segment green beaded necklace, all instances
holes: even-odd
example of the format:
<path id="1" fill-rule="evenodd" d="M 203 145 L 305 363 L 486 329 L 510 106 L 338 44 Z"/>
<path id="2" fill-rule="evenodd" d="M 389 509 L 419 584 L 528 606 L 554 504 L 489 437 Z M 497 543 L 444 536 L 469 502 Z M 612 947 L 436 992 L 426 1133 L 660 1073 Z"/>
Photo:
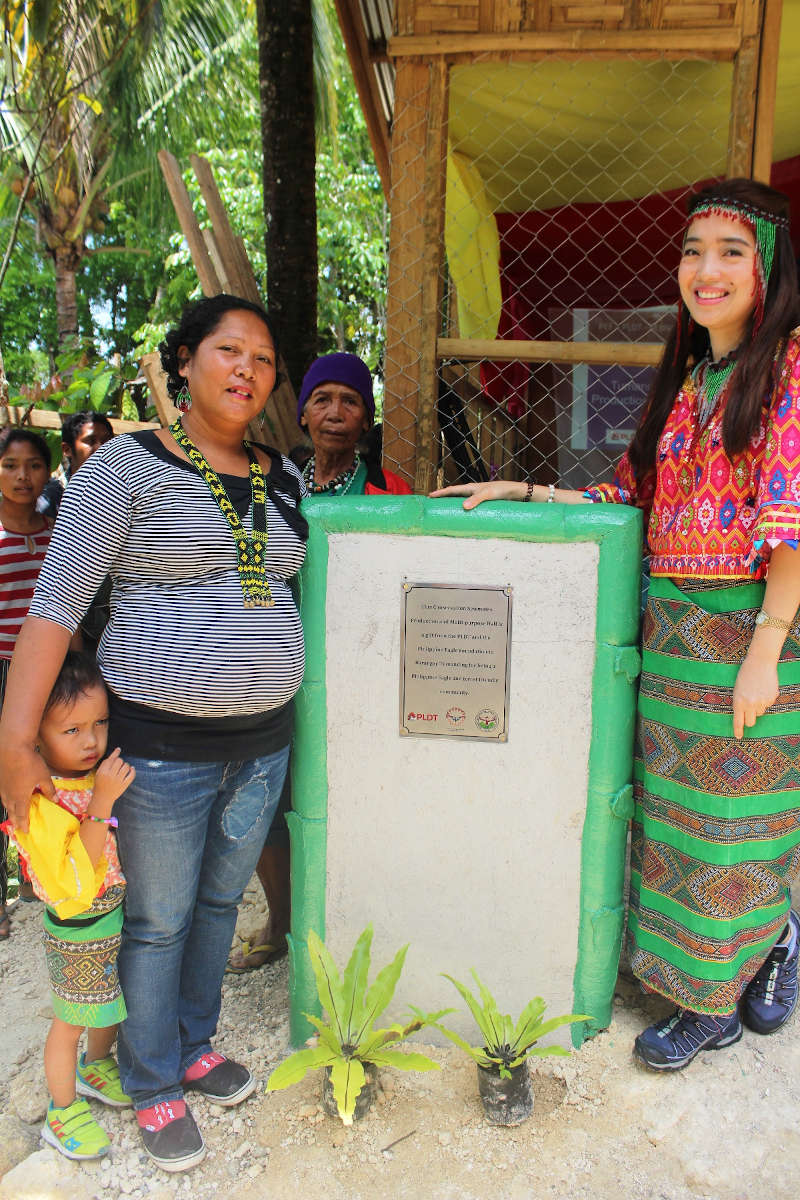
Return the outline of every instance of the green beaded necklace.
<path id="1" fill-rule="evenodd" d="M 185 432 L 179 417 L 169 428 L 171 435 L 186 453 L 191 463 L 206 482 L 213 497 L 231 530 L 237 554 L 237 566 L 245 608 L 274 606 L 265 568 L 265 554 L 268 537 L 267 532 L 266 487 L 263 471 L 250 444 L 242 442 L 249 461 L 253 522 L 253 535 L 249 536 L 224 487 L 216 473 Z"/>

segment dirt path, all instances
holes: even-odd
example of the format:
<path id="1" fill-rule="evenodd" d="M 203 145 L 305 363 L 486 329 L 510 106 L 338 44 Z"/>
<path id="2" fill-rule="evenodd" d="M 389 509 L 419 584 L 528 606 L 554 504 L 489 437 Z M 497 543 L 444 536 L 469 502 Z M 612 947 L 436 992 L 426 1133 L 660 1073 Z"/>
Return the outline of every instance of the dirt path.
<path id="1" fill-rule="evenodd" d="M 0 945 L 0 1019 L 4 1033 L 0 1091 L 5 1100 L 0 1118 L 0 1200 L 165 1200 L 234 1198 L 238 1200 L 530 1200 L 617 1200 L 795 1200 L 800 1159 L 800 1016 L 770 1039 L 748 1034 L 729 1051 L 704 1054 L 686 1071 L 665 1078 L 634 1065 L 629 1052 L 635 1033 L 664 1007 L 649 1001 L 646 1013 L 636 987 L 621 980 L 612 1027 L 568 1059 L 543 1060 L 534 1073 L 536 1105 L 532 1120 L 515 1130 L 486 1126 L 477 1099 L 473 1064 L 453 1048 L 429 1050 L 444 1070 L 423 1075 L 383 1072 L 384 1090 L 372 1115 L 349 1131 L 320 1112 L 317 1078 L 311 1077 L 286 1092 L 265 1095 L 262 1086 L 240 1109 L 224 1110 L 193 1100 L 193 1108 L 210 1147 L 206 1162 L 185 1176 L 166 1176 L 145 1159 L 130 1112 L 101 1111 L 114 1143 L 112 1156 L 98 1164 L 77 1167 L 37 1141 L 46 1099 L 40 1051 L 49 1016 L 38 904 L 14 912 L 12 939 Z M 248 1063 L 262 1081 L 286 1052 L 288 1036 L 286 962 L 226 982 L 218 1048 Z M 253 891 L 241 916 L 240 929 L 254 933 L 260 920 Z"/>

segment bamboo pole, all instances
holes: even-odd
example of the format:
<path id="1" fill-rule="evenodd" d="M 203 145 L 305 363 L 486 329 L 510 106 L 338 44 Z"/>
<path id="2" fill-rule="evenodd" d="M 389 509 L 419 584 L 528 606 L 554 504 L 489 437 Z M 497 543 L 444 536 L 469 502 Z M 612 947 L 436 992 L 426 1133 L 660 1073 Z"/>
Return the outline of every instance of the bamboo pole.
<path id="1" fill-rule="evenodd" d="M 30 409 L 10 405 L 7 410 L 12 425 L 23 425 L 36 428 L 61 430 L 63 417 L 67 415 L 54 410 Z M 159 428 L 158 422 L 144 422 L 113 417 L 107 418 L 110 422 L 115 434 L 127 433 L 142 430 Z"/>
<path id="2" fill-rule="evenodd" d="M 191 200 L 183 180 L 178 160 L 168 151 L 160 150 L 157 157 L 182 231 L 186 240 L 205 296 L 213 296 L 224 290 L 215 270 L 192 206 Z"/>
<path id="3" fill-rule="evenodd" d="M 740 48 L 741 34 L 739 28 L 728 26 L 703 30 L 707 34 L 708 48 L 698 46 L 700 33 L 698 29 L 676 30 L 651 29 L 641 30 L 590 30 L 580 29 L 558 33 L 529 31 L 497 33 L 451 33 L 398 36 L 389 39 L 386 50 L 391 58 L 467 55 L 471 57 L 488 52 L 512 53 L 517 52 L 557 54 L 572 52 L 591 53 L 679 55 L 689 57 L 732 58 Z"/>
<path id="4" fill-rule="evenodd" d="M 437 344 L 438 359 L 450 359 L 466 361 L 492 360 L 501 361 L 615 364 L 631 366 L 655 366 L 660 360 L 664 345 L 657 343 L 643 343 L 511 340 L 506 339 L 490 340 L 439 338 Z"/>

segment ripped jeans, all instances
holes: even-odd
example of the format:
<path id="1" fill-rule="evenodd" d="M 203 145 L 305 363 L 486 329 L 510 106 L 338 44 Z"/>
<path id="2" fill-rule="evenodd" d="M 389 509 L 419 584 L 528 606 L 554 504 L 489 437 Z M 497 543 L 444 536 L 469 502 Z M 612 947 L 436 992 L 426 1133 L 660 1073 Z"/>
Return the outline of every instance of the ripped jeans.
<path id="1" fill-rule="evenodd" d="M 222 982 L 242 894 L 253 873 L 279 801 L 289 756 L 289 746 L 273 754 L 245 762 L 213 763 L 173 762 L 131 757 L 127 759 L 136 769 L 136 779 L 115 805 L 121 861 L 127 882 L 124 928 L 117 966 L 129 1016 L 119 1029 L 119 1061 L 123 1086 L 138 1109 L 183 1096 L 181 1081 L 186 1069 L 210 1049 L 220 1010 Z"/>

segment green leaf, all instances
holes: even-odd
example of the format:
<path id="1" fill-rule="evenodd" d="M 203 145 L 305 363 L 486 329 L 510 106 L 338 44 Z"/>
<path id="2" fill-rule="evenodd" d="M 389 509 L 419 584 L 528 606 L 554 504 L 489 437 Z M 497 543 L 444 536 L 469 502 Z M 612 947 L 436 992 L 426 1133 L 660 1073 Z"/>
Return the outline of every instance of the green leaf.
<path id="1" fill-rule="evenodd" d="M 451 983 L 469 1009 L 481 1034 L 486 1043 L 492 1035 L 483 1015 L 483 1010 L 467 986 L 445 973 L 445 979 L 450 979 Z"/>
<path id="2" fill-rule="evenodd" d="M 566 1056 L 570 1056 L 570 1051 L 562 1046 L 554 1045 L 555 1046 L 540 1047 L 538 1046 L 529 1048 L 519 1061 L 526 1057 Z"/>
<path id="3" fill-rule="evenodd" d="M 317 985 L 318 996 L 323 1007 L 328 1013 L 332 1024 L 342 1044 L 345 1040 L 341 1017 L 343 1009 L 343 991 L 338 971 L 328 950 L 314 930 L 309 930 L 308 939 L 308 950 Z"/>
<path id="4" fill-rule="evenodd" d="M 369 1061 L 378 1066 L 388 1066 L 403 1070 L 429 1071 L 435 1069 L 441 1069 L 440 1065 L 424 1054 L 417 1052 L 406 1052 L 390 1049 L 379 1051 L 370 1056 Z"/>
<path id="5" fill-rule="evenodd" d="M 354 1108 L 360 1091 L 365 1081 L 365 1075 L 363 1064 L 357 1058 L 339 1059 L 331 1065 L 331 1080 L 333 1087 L 333 1093 L 341 1119 L 345 1125 L 352 1124 Z"/>
<path id="6" fill-rule="evenodd" d="M 104 403 L 109 393 L 114 387 L 116 380 L 114 372 L 107 371 L 95 378 L 92 382 L 89 391 L 89 396 L 92 407 L 95 411 L 99 411 Z"/>
<path id="7" fill-rule="evenodd" d="M 514 1032 L 512 1044 L 517 1045 L 528 1039 L 533 1032 L 536 1037 L 535 1030 L 546 1008 L 545 1000 L 537 996 L 531 999 L 521 1013 Z"/>
<path id="8" fill-rule="evenodd" d="M 306 1018 L 317 1030 L 320 1038 L 329 1049 L 337 1055 L 342 1053 L 342 1047 L 336 1036 L 335 1032 L 331 1026 L 313 1014 L 303 1013 Z"/>
<path id="9" fill-rule="evenodd" d="M 288 1087 L 304 1078 L 308 1071 L 332 1064 L 335 1057 L 327 1047 L 322 1046 L 309 1049 L 300 1050 L 292 1054 L 272 1072 L 268 1080 L 266 1090 L 271 1091 L 279 1090 Z"/>
<path id="10" fill-rule="evenodd" d="M 503 1017 L 493 996 L 482 982 L 473 967 L 470 972 L 478 985 L 487 1022 L 494 1031 L 492 1044 L 498 1046 L 504 1045 L 508 1039 L 504 1036 L 504 1032 L 507 1018 Z"/>
<path id="11" fill-rule="evenodd" d="M 542 1037 L 563 1025 L 589 1019 L 586 1015 L 578 1014 L 570 1014 L 551 1019 L 538 1025 L 532 1032 L 532 1036 L 529 1034 L 530 1039 L 527 1044 L 530 1045 L 537 1041 Z M 524 1049 L 522 1042 L 518 1048 Z"/>
<path id="12" fill-rule="evenodd" d="M 360 1029 L 356 1039 L 359 1043 L 391 1001 L 403 966 L 408 949 L 408 943 L 397 952 L 392 961 L 378 973 L 369 990 L 365 999 L 364 1010 Z"/>
<path id="13" fill-rule="evenodd" d="M 342 1023 L 345 1028 L 345 1041 L 350 1043 L 357 1029 L 363 1023 L 363 1010 L 370 960 L 370 954 L 373 931 L 371 923 L 357 939 L 343 976 L 343 991 L 344 1011 L 342 1015 Z"/>

